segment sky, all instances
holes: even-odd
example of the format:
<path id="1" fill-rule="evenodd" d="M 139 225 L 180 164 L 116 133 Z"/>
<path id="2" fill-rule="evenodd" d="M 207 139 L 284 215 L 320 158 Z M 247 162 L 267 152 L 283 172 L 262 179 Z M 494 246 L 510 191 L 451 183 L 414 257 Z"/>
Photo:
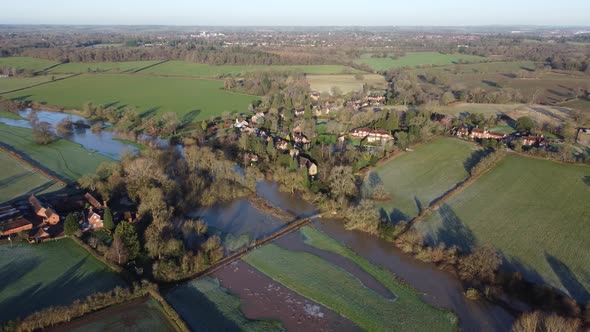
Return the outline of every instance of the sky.
<path id="1" fill-rule="evenodd" d="M 0 24 L 92 24 L 153 25 L 284 26 L 416 26 L 515 25 L 575 25 L 590 26 L 590 0 L 488 0 L 484 1 L 470 0 L 303 0 L 170 0 L 163 1 L 145 0 L 2 0 L 3 4 L 0 13 Z"/>

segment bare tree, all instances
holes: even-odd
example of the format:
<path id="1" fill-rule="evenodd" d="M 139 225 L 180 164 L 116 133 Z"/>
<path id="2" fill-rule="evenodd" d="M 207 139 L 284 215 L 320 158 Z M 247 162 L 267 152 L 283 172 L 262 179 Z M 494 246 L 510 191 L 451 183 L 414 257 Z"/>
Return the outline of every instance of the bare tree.
<path id="1" fill-rule="evenodd" d="M 123 264 L 127 261 L 128 257 L 128 251 L 120 237 L 116 236 L 108 251 L 107 252 L 107 258 L 113 261 L 117 262 L 118 266 Z"/>

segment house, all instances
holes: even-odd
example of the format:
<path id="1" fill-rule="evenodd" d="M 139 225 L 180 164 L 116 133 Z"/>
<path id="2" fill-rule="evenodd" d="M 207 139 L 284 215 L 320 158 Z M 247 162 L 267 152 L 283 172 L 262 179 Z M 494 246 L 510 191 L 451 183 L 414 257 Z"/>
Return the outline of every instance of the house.
<path id="1" fill-rule="evenodd" d="M 487 129 L 474 128 L 471 133 L 470 136 L 471 138 L 484 139 L 497 139 L 497 140 L 506 138 L 507 136 L 506 134 L 502 134 L 488 131 Z"/>
<path id="2" fill-rule="evenodd" d="M 98 213 L 94 212 L 92 208 L 90 208 L 87 218 L 88 226 L 89 229 L 93 230 L 103 228 L 104 224 L 102 218 Z"/>
<path id="3" fill-rule="evenodd" d="M 456 136 L 460 137 L 464 137 L 469 135 L 469 131 L 467 127 L 465 126 L 461 126 L 456 129 Z"/>
<path id="4" fill-rule="evenodd" d="M 41 227 L 40 226 L 37 232 L 29 242 L 35 242 L 39 243 L 44 241 L 50 238 L 50 234 L 47 232 L 48 228 L 46 226 L 45 228 Z"/>
<path id="5" fill-rule="evenodd" d="M 533 135 L 523 136 L 522 139 L 522 145 L 527 146 L 531 146 L 544 141 L 544 136 L 541 134 L 536 134 L 538 135 Z"/>
<path id="6" fill-rule="evenodd" d="M 249 125 L 248 121 L 244 120 L 240 121 L 236 118 L 234 125 L 233 125 L 235 128 L 242 129 L 249 127 Z"/>
<path id="7" fill-rule="evenodd" d="M 95 198 L 89 193 L 86 193 L 84 196 L 89 203 L 95 208 L 98 209 L 102 209 L 102 206 L 99 201 Z"/>
<path id="8" fill-rule="evenodd" d="M 316 91 L 312 91 L 310 95 L 311 98 L 316 101 L 319 100 L 320 96 L 320 93 Z"/>
<path id="9" fill-rule="evenodd" d="M 297 108 L 299 109 L 294 109 L 294 111 L 293 111 L 295 116 L 297 117 L 302 116 L 305 114 L 305 109 L 303 108 Z"/>
<path id="10" fill-rule="evenodd" d="M 372 130 L 367 137 L 367 141 L 371 143 L 374 142 L 386 142 L 394 139 L 393 135 L 388 131 L 380 129 L 375 129 L 377 130 Z"/>
<path id="11" fill-rule="evenodd" d="M 289 149 L 289 142 L 285 140 L 281 139 L 277 139 L 275 143 L 275 147 L 277 150 L 281 150 L 284 151 Z"/>
<path id="12" fill-rule="evenodd" d="M 256 115 L 255 115 L 251 118 L 251 122 L 255 124 L 261 119 L 263 120 L 265 116 L 263 112 L 257 112 Z"/>
<path id="13" fill-rule="evenodd" d="M 382 90 L 381 92 L 369 92 L 369 94 L 365 97 L 365 101 L 371 103 L 384 103 L 386 99 L 385 94 Z"/>
<path id="14" fill-rule="evenodd" d="M 44 208 L 40 202 L 35 195 L 31 195 L 28 201 L 36 215 L 43 218 L 43 223 L 54 225 L 59 223 L 60 219 L 59 215 L 57 215 L 50 207 Z"/>
<path id="15" fill-rule="evenodd" d="M 140 216 L 139 213 L 135 213 L 135 218 L 133 215 L 130 211 L 125 211 L 123 215 L 123 220 L 125 220 L 129 222 L 130 223 L 134 223 L 139 220 Z"/>
<path id="16" fill-rule="evenodd" d="M 259 161 L 259 157 L 257 154 L 253 153 L 245 153 L 244 156 L 244 161 L 250 163 L 250 165 L 254 165 L 252 164 L 255 163 Z"/>
<path id="17" fill-rule="evenodd" d="M 302 168 L 307 168 L 309 176 L 314 177 L 316 176 L 318 172 L 318 168 L 316 163 L 309 158 L 299 155 L 298 158 L 299 167 Z"/>
<path id="18" fill-rule="evenodd" d="M 364 128 L 359 128 L 353 129 L 350 133 L 351 136 L 355 138 L 359 138 L 362 139 L 368 136 L 371 131 L 371 129 L 366 127 L 362 127 Z"/>

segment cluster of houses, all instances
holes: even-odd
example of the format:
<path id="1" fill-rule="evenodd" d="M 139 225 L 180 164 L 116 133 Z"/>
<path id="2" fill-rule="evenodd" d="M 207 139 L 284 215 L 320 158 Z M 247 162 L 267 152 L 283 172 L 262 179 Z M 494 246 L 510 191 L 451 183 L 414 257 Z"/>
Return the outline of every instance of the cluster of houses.
<path id="1" fill-rule="evenodd" d="M 464 138 L 479 139 L 493 139 L 507 143 L 514 140 L 521 140 L 523 146 L 539 146 L 541 147 L 546 145 L 546 138 L 541 134 L 527 134 L 523 135 L 520 133 L 516 132 L 509 135 L 504 133 L 499 133 L 476 127 L 470 130 L 467 126 L 461 126 L 456 128 L 454 132 L 456 136 Z"/>
<path id="2" fill-rule="evenodd" d="M 367 142 L 372 143 L 382 143 L 390 141 L 394 139 L 393 135 L 388 131 L 380 129 L 372 129 L 365 127 L 361 128 L 357 128 L 352 130 L 349 134 L 352 138 L 362 139 L 366 139 Z"/>

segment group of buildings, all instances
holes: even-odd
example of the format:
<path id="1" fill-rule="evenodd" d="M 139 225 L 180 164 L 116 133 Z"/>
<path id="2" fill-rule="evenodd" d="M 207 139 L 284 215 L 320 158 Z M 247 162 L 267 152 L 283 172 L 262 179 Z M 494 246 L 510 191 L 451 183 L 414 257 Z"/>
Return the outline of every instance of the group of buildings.
<path id="1" fill-rule="evenodd" d="M 475 139 L 493 139 L 507 143 L 516 140 L 520 140 L 523 146 L 537 146 L 542 147 L 546 145 L 546 138 L 541 134 L 529 134 L 531 133 L 524 134 L 517 132 L 511 134 L 499 133 L 476 127 L 471 129 L 466 126 L 461 126 L 455 129 L 455 135 L 459 137 Z"/>
<path id="2" fill-rule="evenodd" d="M 372 129 L 365 127 L 361 128 L 357 128 L 349 132 L 350 137 L 358 139 L 365 140 L 369 143 L 382 143 L 394 140 L 394 136 L 389 131 L 381 129 Z"/>

